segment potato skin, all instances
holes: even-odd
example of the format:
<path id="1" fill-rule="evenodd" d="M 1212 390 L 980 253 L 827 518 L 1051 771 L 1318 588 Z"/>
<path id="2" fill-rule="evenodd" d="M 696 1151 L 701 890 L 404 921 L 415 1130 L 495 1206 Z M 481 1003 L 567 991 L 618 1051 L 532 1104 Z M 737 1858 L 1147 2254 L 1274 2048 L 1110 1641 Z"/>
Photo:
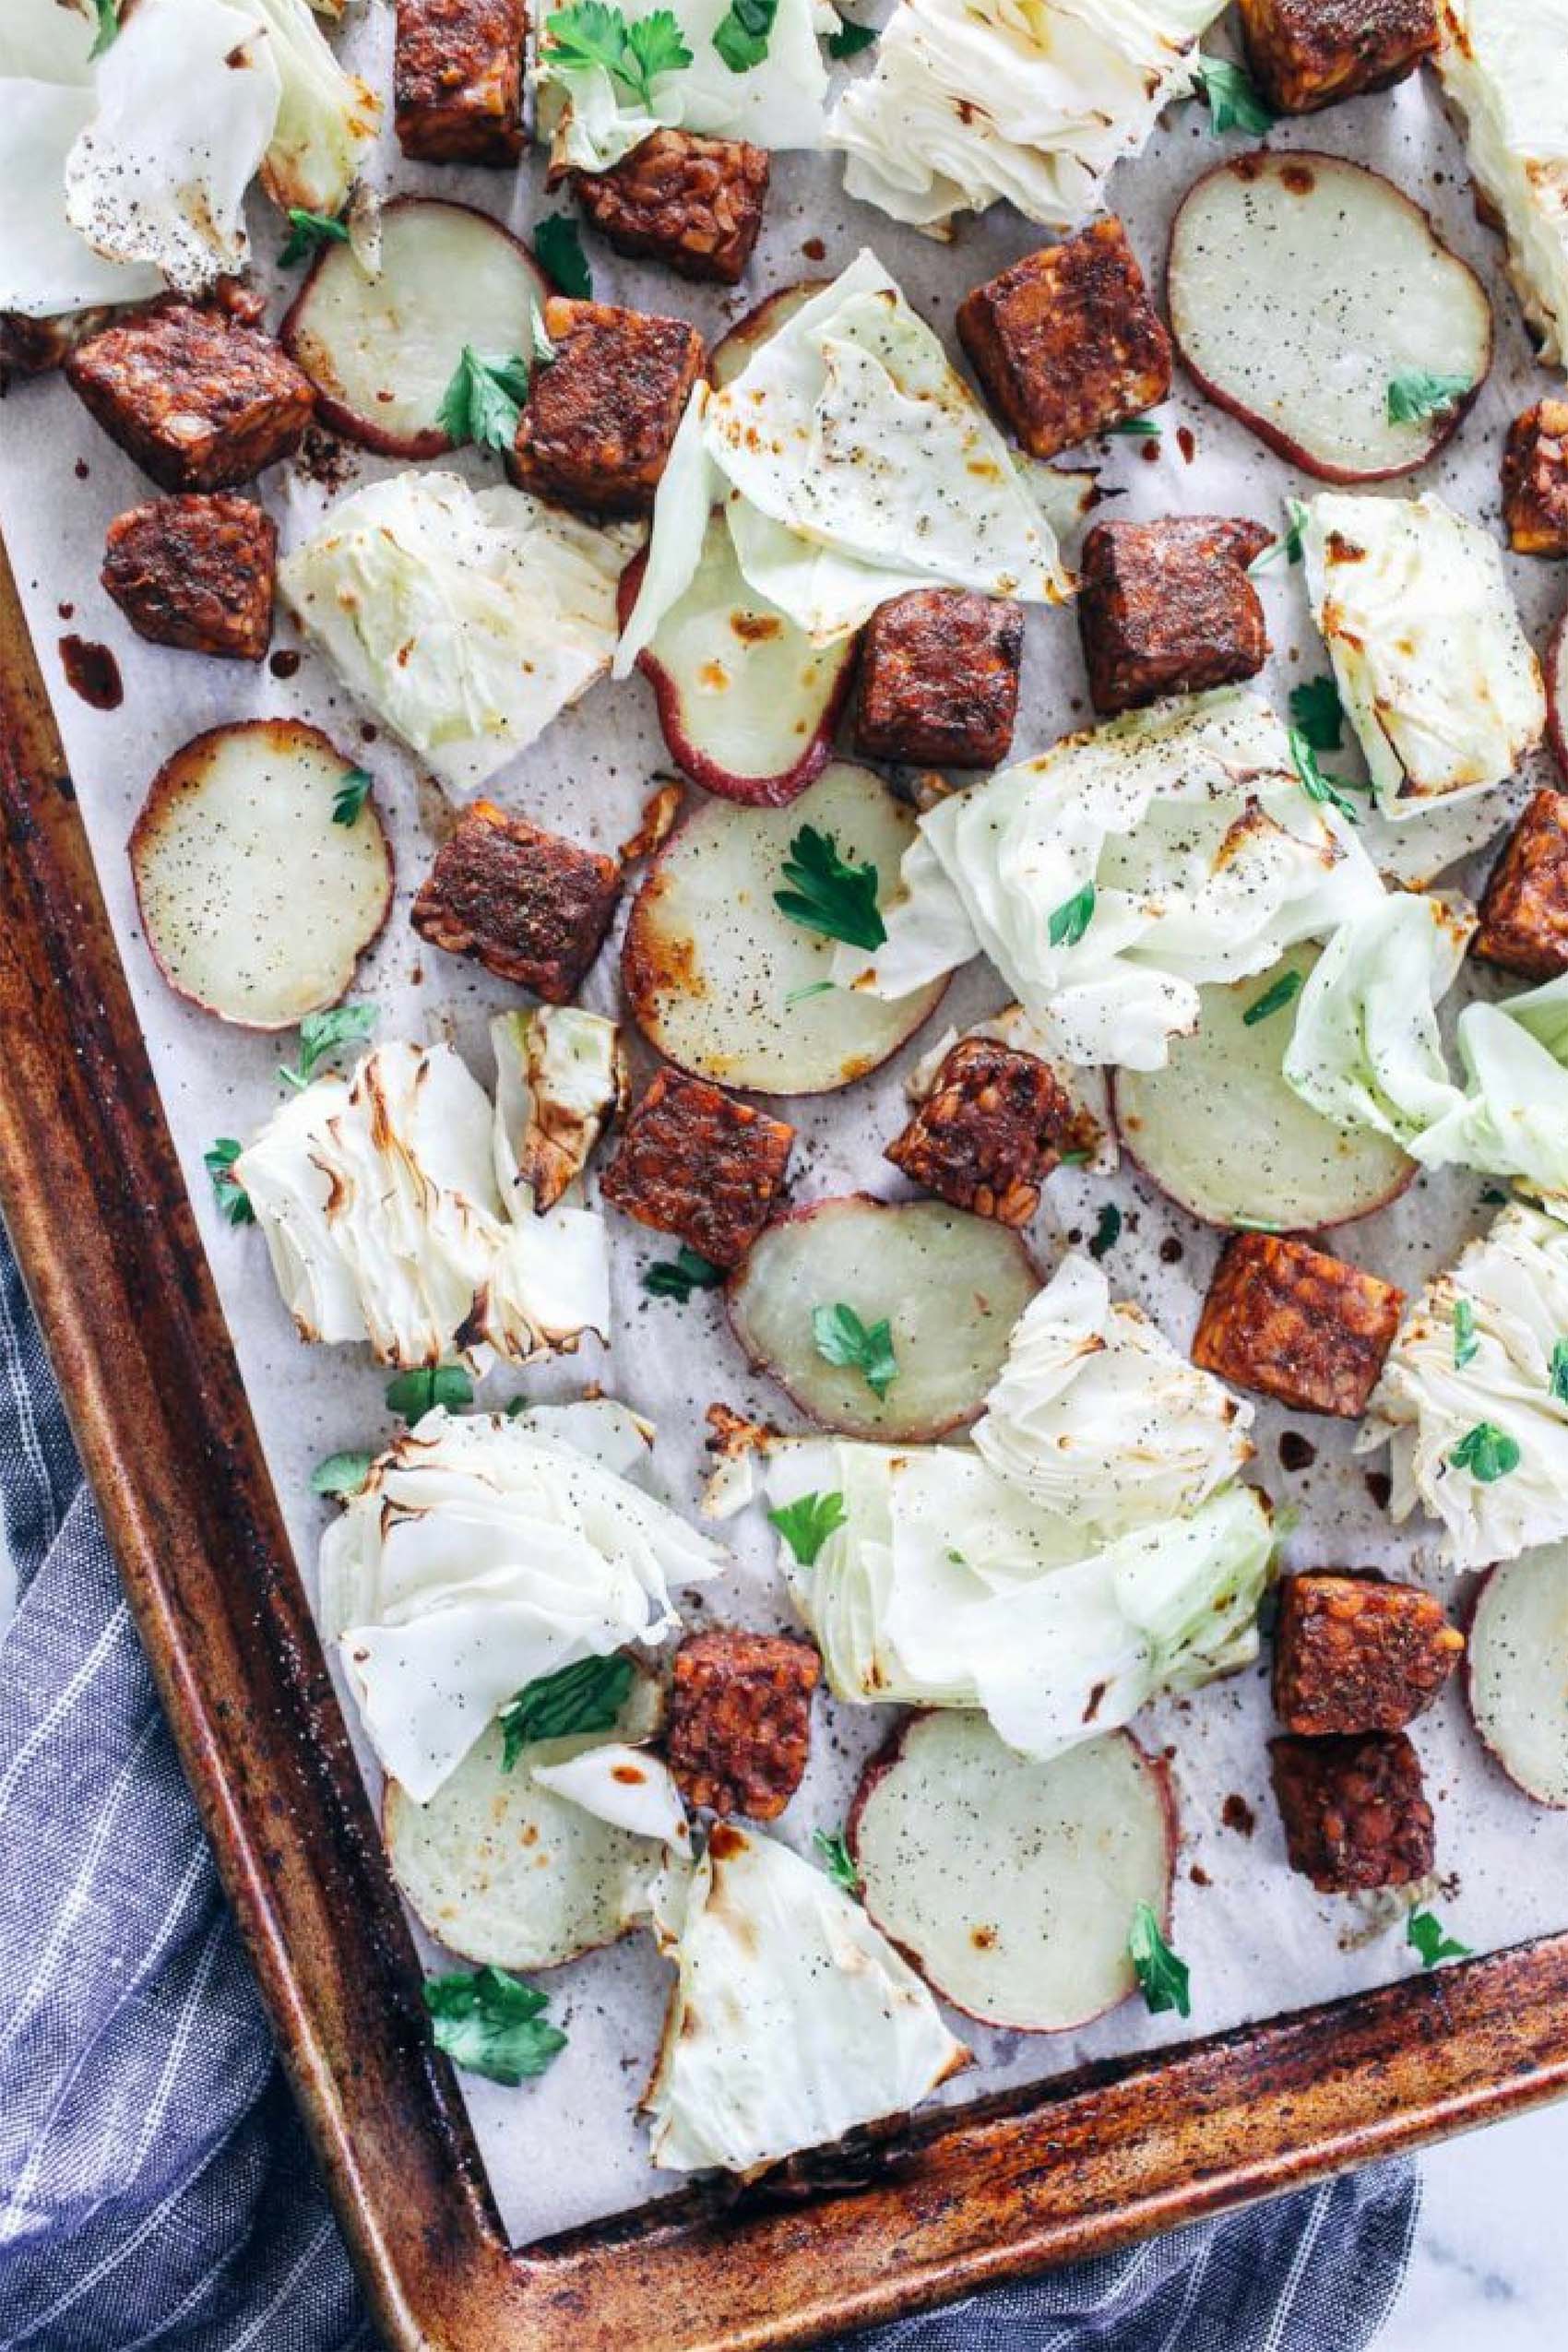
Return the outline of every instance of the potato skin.
<path id="1" fill-rule="evenodd" d="M 589 221 L 619 254 L 662 262 L 683 278 L 734 285 L 742 278 L 758 239 L 772 170 L 767 151 L 748 142 L 704 137 L 680 129 L 659 129 L 607 172 L 572 174 L 573 192 Z"/>
<path id="2" fill-rule="evenodd" d="M 959 307 L 956 323 L 960 339 L 995 410 L 1026 450 L 1044 459 L 1166 398 L 1171 381 L 1171 346 L 1166 330 L 1149 301 L 1142 274 L 1120 220 L 1109 215 L 1060 244 L 1039 250 L 970 292 Z"/>
<path id="3" fill-rule="evenodd" d="M 773 1820 L 782 1813 L 802 1780 L 809 1755 L 812 1696 L 822 1672 L 815 1647 L 798 1637 L 714 1626 L 682 1642 L 672 1663 L 665 1756 L 686 1801 L 722 1815 L 740 1813 L 754 1821 Z"/>
<path id="4" fill-rule="evenodd" d="M 550 1004 L 570 1003 L 603 944 L 623 885 L 618 861 L 505 814 L 483 799 L 469 806 L 439 852 L 411 909 L 411 921 L 422 937 L 449 953 L 471 957 L 501 978 L 532 990 Z"/>
<path id="5" fill-rule="evenodd" d="M 1291 1867 L 1324 1893 L 1347 1893 L 1412 1883 L 1428 1875 L 1434 1864 L 1434 1823 L 1416 1751 L 1403 1732 L 1357 1737 L 1324 1739 L 1276 1738 L 1270 1744 L 1272 1772 Z"/>
<path id="6" fill-rule="evenodd" d="M 861 660 L 855 730 L 856 750 L 873 758 L 968 769 L 997 767 L 1011 750 L 1016 719 L 1024 638 L 1022 606 L 967 590 L 933 588 L 908 592 L 879 606 L 867 627 Z"/>
<path id="7" fill-rule="evenodd" d="M 1249 520 L 1205 517 L 1171 517 L 1146 523 L 1111 521 L 1095 525 L 1084 540 L 1077 613 L 1093 707 L 1106 717 L 1145 706 L 1167 695 L 1193 693 L 1250 678 L 1261 669 L 1269 650 L 1264 611 L 1246 567 L 1272 541 L 1273 532 Z"/>
<path id="8" fill-rule="evenodd" d="M 556 354 L 551 363 L 535 369 L 507 465 L 516 483 L 538 495 L 591 513 L 612 515 L 648 513 L 690 394 L 707 362 L 701 337 L 686 321 L 552 295 L 544 307 L 544 326 Z"/>
<path id="9" fill-rule="evenodd" d="M 626 1122 L 617 1158 L 601 1172 L 601 1195 L 639 1222 L 676 1236 L 715 1265 L 732 1267 L 745 1255 L 772 1213 L 794 1142 L 793 1127 L 759 1112 L 708 1084 L 666 1069 L 659 1070 Z"/>
<path id="10" fill-rule="evenodd" d="M 1358 94 L 1386 88 L 1408 77 L 1438 47 L 1439 30 L 1435 0 L 1239 0 L 1246 58 L 1262 95 L 1278 113 L 1307 113 Z"/>
<path id="11" fill-rule="evenodd" d="M 171 301 L 127 317 L 78 346 L 65 363 L 65 377 L 99 423 L 161 488 L 172 492 L 213 491 L 239 486 L 298 448 L 315 411 L 315 389 L 278 342 L 227 309 Z"/>
<path id="12" fill-rule="evenodd" d="M 395 126 L 401 151 L 412 160 L 504 166 L 517 162 L 524 146 L 523 54 L 529 19 L 528 0 L 398 0 L 393 68 Z"/>
<path id="13" fill-rule="evenodd" d="M 1262 1392 L 1297 1409 L 1356 1419 L 1363 1414 L 1397 1328 L 1405 1296 L 1394 1286 L 1292 1238 L 1246 1231 L 1234 1235 L 1222 1253 L 1204 1306 L 1192 1350 L 1193 1362 L 1237 1384 Z"/>
<path id="14" fill-rule="evenodd" d="M 1046 1063 L 1036 1057 L 981 1039 L 961 1039 L 946 1055 L 929 1095 L 884 1155 L 910 1180 L 958 1207 L 1016 1228 L 1028 1223 L 1039 1205 L 1041 1181 L 1059 1164 L 1063 1149 L 1076 1146 L 1079 1123 L 1067 1096 Z"/>
<path id="15" fill-rule="evenodd" d="M 259 661 L 266 653 L 271 632 L 277 543 L 277 527 L 259 505 L 232 493 L 162 496 L 121 515 L 110 524 L 101 580 L 137 634 L 150 642 L 224 658 Z"/>
<path id="16" fill-rule="evenodd" d="M 1553 978 L 1568 969 L 1568 794 L 1543 789 L 1534 795 L 1517 821 L 1488 880 L 1480 903 L 1479 926 L 1472 940 L 1472 952 L 1479 958 L 1538 981 Z"/>
<path id="17" fill-rule="evenodd" d="M 1276 1711 L 1288 1732 L 1306 1738 L 1400 1730 L 1429 1706 L 1459 1662 L 1465 1647 L 1463 1635 L 1449 1623 L 1438 1600 L 1419 1587 L 1373 1576 L 1313 1572 L 1283 1579 L 1274 1644 L 1273 1693 Z"/>
<path id="18" fill-rule="evenodd" d="M 1503 509 L 1511 549 L 1517 553 L 1551 557 L 1568 556 L 1568 402 L 1548 398 L 1537 403 L 1510 423 L 1502 463 Z"/>

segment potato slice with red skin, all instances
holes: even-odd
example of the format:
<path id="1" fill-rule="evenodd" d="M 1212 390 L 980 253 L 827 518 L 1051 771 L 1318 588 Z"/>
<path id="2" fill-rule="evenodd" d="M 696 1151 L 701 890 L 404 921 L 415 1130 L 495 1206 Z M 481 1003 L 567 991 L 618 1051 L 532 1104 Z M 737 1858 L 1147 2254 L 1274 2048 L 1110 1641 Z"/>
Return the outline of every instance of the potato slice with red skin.
<path id="1" fill-rule="evenodd" d="M 1168 1769 L 1124 1730 L 1100 1735 L 1043 1764 L 1006 1747 L 982 1714 L 932 1709 L 909 1716 L 867 1767 L 849 1814 L 846 1841 L 861 1878 L 866 1913 L 939 1995 L 966 2016 L 1019 2032 L 1046 2033 L 1079 2028 L 1130 1997 L 1137 1988 L 1127 1943 L 1137 1905 L 1146 1903 L 1167 1933 L 1179 1829 Z"/>
<path id="2" fill-rule="evenodd" d="M 284 1029 L 337 1003 L 352 984 L 359 959 L 384 928 L 393 896 L 393 855 L 373 801 L 367 796 L 351 823 L 339 823 L 333 813 L 354 762 L 316 728 L 291 719 L 244 721 L 200 734 L 173 754 L 156 777 L 131 834 L 129 852 L 143 930 L 158 968 L 177 993 L 232 1024 L 262 1029 Z"/>
<path id="3" fill-rule="evenodd" d="M 1488 1569 L 1475 1594 L 1468 1626 L 1464 1684 L 1467 1705 L 1477 1733 L 1503 1770 L 1527 1797 L 1545 1807 L 1568 1810 L 1568 1545 L 1540 1546 Z"/>
<path id="4" fill-rule="evenodd" d="M 1492 355 L 1492 321 L 1487 294 L 1472 269 L 1440 241 L 1424 211 L 1381 174 L 1336 157 L 1303 150 L 1258 150 L 1210 170 L 1187 191 L 1171 226 L 1167 284 L 1170 327 L 1185 365 L 1203 391 L 1286 458 L 1324 481 L 1357 483 L 1404 475 L 1425 464 L 1451 437 L 1485 381 Z M 1465 387 L 1451 401 L 1409 422 L 1389 419 L 1388 393 L 1396 379 L 1418 373 L 1457 377 Z"/>
<path id="5" fill-rule="evenodd" d="M 825 291 L 830 280 L 810 279 L 776 291 L 744 315 L 711 350 L 707 375 L 715 389 L 722 389 L 740 375 L 760 347 L 780 330 L 814 296 Z"/>

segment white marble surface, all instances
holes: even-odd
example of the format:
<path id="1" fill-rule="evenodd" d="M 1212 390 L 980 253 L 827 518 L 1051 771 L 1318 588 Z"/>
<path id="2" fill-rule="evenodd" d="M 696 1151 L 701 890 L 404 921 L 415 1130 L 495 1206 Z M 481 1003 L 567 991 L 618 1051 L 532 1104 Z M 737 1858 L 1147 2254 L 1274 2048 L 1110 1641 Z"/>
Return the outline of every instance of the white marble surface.
<path id="1" fill-rule="evenodd" d="M 1562 2184 L 1568 2174 L 1568 2100 L 1536 2113 L 1444 2144 L 1422 2158 L 1423 2204 L 1405 2291 L 1377 2342 L 1377 2352 L 1559 2352 L 1568 2335 L 1568 2233 L 1563 2222 Z"/>

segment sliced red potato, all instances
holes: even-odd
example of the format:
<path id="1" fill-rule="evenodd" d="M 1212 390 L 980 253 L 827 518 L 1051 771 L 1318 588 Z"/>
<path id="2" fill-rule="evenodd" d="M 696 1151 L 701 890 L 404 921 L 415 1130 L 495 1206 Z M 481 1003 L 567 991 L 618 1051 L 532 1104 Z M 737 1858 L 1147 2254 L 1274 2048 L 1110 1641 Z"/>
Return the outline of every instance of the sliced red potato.
<path id="1" fill-rule="evenodd" d="M 1563 612 L 1551 633 L 1543 666 L 1549 710 L 1548 731 L 1550 742 L 1561 777 L 1568 783 L 1568 611 Z"/>
<path id="2" fill-rule="evenodd" d="M 817 1423 L 848 1435 L 898 1443 L 932 1440 L 976 1419 L 1002 1368 L 1013 1327 L 1040 1286 L 1038 1270 L 1016 1231 L 933 1200 L 887 1204 L 859 1194 L 819 1201 L 780 1218 L 766 1229 L 729 1283 L 728 1304 L 735 1334 L 753 1364 L 777 1381 Z M 815 1308 L 844 1303 L 868 1329 L 888 1321 L 897 1373 L 880 1400 L 860 1369 L 830 1363 L 817 1348 L 813 1319 Z"/>
<path id="3" fill-rule="evenodd" d="M 829 280 L 804 280 L 777 291 L 747 313 L 714 347 L 709 356 L 708 377 L 715 388 L 720 390 L 739 377 L 761 346 L 784 327 L 810 300 L 825 290 Z"/>
<path id="4" fill-rule="evenodd" d="M 1425 212 L 1378 172 L 1317 152 L 1263 150 L 1218 166 L 1195 182 L 1176 214 L 1169 247 L 1168 294 L 1171 327 L 1185 363 L 1202 389 L 1283 456 L 1323 480 L 1348 482 L 1401 475 L 1424 464 L 1452 435 L 1490 370 L 1492 333 L 1490 302 L 1476 274 L 1438 239 Z M 1418 372 L 1452 379 L 1466 387 L 1452 402 L 1406 423 L 1389 420 L 1388 387 Z"/>
<path id="5" fill-rule="evenodd" d="M 1568 1809 L 1568 1544 L 1538 1547 L 1489 1569 L 1477 1593 L 1468 1634 L 1465 1688 L 1478 1733 L 1505 1772 L 1526 1794 L 1545 1806 Z"/>
<path id="6" fill-rule="evenodd" d="M 634 1017 L 651 1045 L 680 1068 L 715 1083 L 766 1094 L 810 1095 L 847 1086 L 888 1060 L 941 1001 L 941 980 L 894 1003 L 822 986 L 829 978 L 835 943 L 789 918 L 773 903 L 794 836 L 805 825 L 830 836 L 847 862 L 875 864 L 885 900 L 897 885 L 900 861 L 915 832 L 915 816 L 869 770 L 837 762 L 785 809 L 743 807 L 720 799 L 702 803 L 680 825 L 649 869 L 634 904 L 624 949 L 624 981 Z"/>
<path id="7" fill-rule="evenodd" d="M 1415 1165 L 1392 1141 L 1369 1129 L 1340 1129 L 1305 1103 L 1286 1082 L 1281 1066 L 1294 1027 L 1294 997 L 1253 1022 L 1246 1016 L 1312 970 L 1321 951 L 1304 944 L 1290 951 L 1266 972 L 1238 982 L 1203 987 L 1196 1033 L 1172 1039 L 1167 1066 L 1156 1071 L 1117 1070 L 1112 1078 L 1112 1111 L 1120 1140 L 1142 1170 L 1178 1206 L 1211 1225 L 1309 1231 L 1337 1226 L 1374 1212 L 1400 1194 L 1416 1173 Z"/>
<path id="8" fill-rule="evenodd" d="M 1019 1755 L 979 1713 L 934 1711 L 910 1716 L 866 1770 L 851 1808 L 847 1833 L 868 1914 L 942 1997 L 976 2020 L 1028 2033 L 1080 2027 L 1129 1997 L 1136 1983 L 1127 1942 L 1138 1904 L 1147 1904 L 1167 1929 L 1178 1832 L 1167 1770 L 1123 1730 L 1091 1740 L 1046 1763 Z"/>
<path id="9" fill-rule="evenodd" d="M 339 823 L 333 813 L 353 765 L 319 729 L 290 719 L 237 722 L 197 736 L 172 755 L 157 774 L 133 830 L 128 849 L 144 932 L 159 968 L 176 992 L 231 1023 L 263 1029 L 287 1028 L 338 1002 L 351 985 L 359 958 L 377 937 L 391 907 L 392 854 L 373 799 L 367 797 L 351 823 Z"/>
<path id="10" fill-rule="evenodd" d="M 699 568 L 685 592 L 668 612 L 637 663 L 653 688 L 662 733 L 671 756 L 687 775 L 711 792 L 745 805 L 782 806 L 798 798 L 831 759 L 833 735 L 852 680 L 859 636 L 823 647 L 749 588 L 740 569 L 720 508 L 710 516 Z M 636 600 L 647 559 L 640 552 L 624 574 L 620 595 L 623 624 Z"/>
<path id="11" fill-rule="evenodd" d="M 323 245 L 279 331 L 286 349 L 319 388 L 321 419 L 350 440 L 378 454 L 412 458 L 434 457 L 454 446 L 436 417 L 466 344 L 488 355 L 532 352 L 532 308 L 543 305 L 549 288 L 527 249 L 495 220 L 470 207 L 444 200 L 403 196 L 386 205 L 381 215 L 381 269 L 374 279 L 363 271 L 349 244 L 336 241 Z"/>

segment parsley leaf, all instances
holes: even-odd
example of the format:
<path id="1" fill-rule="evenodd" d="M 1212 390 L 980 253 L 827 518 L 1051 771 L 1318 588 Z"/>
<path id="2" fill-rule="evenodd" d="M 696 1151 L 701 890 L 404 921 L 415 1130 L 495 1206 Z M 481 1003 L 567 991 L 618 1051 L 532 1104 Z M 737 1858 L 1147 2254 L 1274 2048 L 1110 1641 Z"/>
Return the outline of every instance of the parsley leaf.
<path id="1" fill-rule="evenodd" d="M 1292 1002 L 1304 984 L 1302 972 L 1296 968 L 1289 968 L 1243 1011 L 1243 1027 L 1255 1026 Z"/>
<path id="2" fill-rule="evenodd" d="M 767 1517 L 787 1542 L 798 1563 L 807 1567 L 814 1566 L 826 1540 L 848 1522 L 843 1497 L 839 1491 L 806 1493 L 792 1503 L 769 1511 Z"/>
<path id="3" fill-rule="evenodd" d="M 783 1003 L 787 1009 L 799 1004 L 834 991 L 836 983 L 830 980 L 824 980 L 808 984 L 787 992 Z"/>
<path id="4" fill-rule="evenodd" d="M 564 295 L 575 299 L 590 300 L 593 289 L 592 272 L 586 257 L 577 223 L 566 215 L 547 216 L 536 224 L 533 236 L 534 250 L 541 266 Z"/>
<path id="5" fill-rule="evenodd" d="M 1402 372 L 1387 384 L 1386 414 L 1388 422 L 1396 423 L 1420 422 L 1452 407 L 1471 389 L 1472 379 L 1467 376 L 1439 374 L 1419 368 Z"/>
<path id="6" fill-rule="evenodd" d="M 674 1260 L 659 1262 L 645 1271 L 642 1287 L 651 1296 L 673 1299 L 683 1304 L 688 1301 L 694 1290 L 720 1288 L 727 1278 L 725 1269 L 716 1265 L 683 1242 Z"/>
<path id="7" fill-rule="evenodd" d="M 423 1990 L 435 2045 L 461 2068 L 512 2087 L 544 2072 L 566 2043 L 567 2036 L 541 2017 L 548 1997 L 501 1968 L 488 1966 L 472 1972 L 459 1972 L 426 1979 Z"/>
<path id="8" fill-rule="evenodd" d="M 851 1857 L 842 1830 L 831 1833 L 819 1828 L 813 1831 L 813 1844 L 824 1859 L 828 1874 L 835 1883 L 852 1895 L 860 1895 L 861 1884 L 861 1876 Z"/>
<path id="9" fill-rule="evenodd" d="M 1523 1455 L 1517 1441 L 1492 1423 L 1483 1420 L 1467 1431 L 1447 1458 L 1451 1467 L 1468 1471 L 1479 1484 L 1493 1484 L 1518 1467 Z"/>
<path id="10" fill-rule="evenodd" d="M 306 1016 L 300 1025 L 300 1058 L 297 1067 L 279 1064 L 279 1075 L 290 1085 L 302 1091 L 310 1082 L 321 1062 L 343 1045 L 365 1041 L 375 1024 L 379 1009 L 372 1004 L 359 1003 L 332 1007 L 328 1011 Z"/>
<path id="11" fill-rule="evenodd" d="M 1049 919 L 1048 943 L 1052 947 L 1075 945 L 1083 939 L 1092 921 L 1096 908 L 1096 888 L 1092 880 L 1055 909 Z"/>
<path id="12" fill-rule="evenodd" d="M 752 70 L 766 59 L 779 0 L 731 0 L 731 5 L 713 32 L 713 46 L 731 73 L 740 74 Z"/>
<path id="13" fill-rule="evenodd" d="M 455 446 L 471 443 L 498 451 L 512 447 L 530 382 L 530 364 L 521 354 L 485 356 L 465 343 L 458 365 L 448 384 L 436 413 L 436 423 Z"/>
<path id="14" fill-rule="evenodd" d="M 838 28 L 828 36 L 826 43 L 829 55 L 837 62 L 851 58 L 876 43 L 880 37 L 878 29 L 840 18 Z"/>
<path id="15" fill-rule="evenodd" d="M 512 1771 L 524 1747 L 543 1740 L 608 1731 L 615 1726 L 631 1687 L 635 1669 L 631 1658 L 622 1654 L 588 1657 L 528 1683 L 498 1714 L 504 1736 L 503 1771 Z"/>
<path id="16" fill-rule="evenodd" d="M 328 243 L 347 243 L 350 234 L 344 220 L 291 206 L 287 211 L 291 232 L 279 255 L 279 264 L 286 267 L 294 266 Z"/>
<path id="17" fill-rule="evenodd" d="M 1549 1384 L 1552 1396 L 1560 1403 L 1568 1404 L 1568 1338 L 1560 1337 L 1554 1342 L 1549 1367 Z"/>
<path id="18" fill-rule="evenodd" d="M 1336 682 L 1331 675 L 1322 675 L 1291 688 L 1288 700 L 1291 720 L 1313 752 L 1335 752 L 1342 748 L 1344 714 Z"/>
<path id="19" fill-rule="evenodd" d="M 813 1336 L 818 1354 L 830 1364 L 860 1371 L 877 1399 L 883 1399 L 898 1375 L 889 1321 L 885 1318 L 868 1328 L 855 1310 L 843 1301 L 815 1306 L 812 1317 Z"/>
<path id="20" fill-rule="evenodd" d="M 255 1212 L 248 1196 L 233 1174 L 233 1166 L 244 1148 L 238 1139 L 220 1136 L 203 1156 L 204 1163 L 211 1178 L 217 1203 L 220 1212 L 231 1225 L 237 1227 L 255 1222 Z"/>
<path id="21" fill-rule="evenodd" d="M 1138 438 L 1159 438 L 1162 428 L 1157 418 L 1140 413 L 1123 420 L 1105 428 L 1109 434 Z"/>
<path id="22" fill-rule="evenodd" d="M 1308 520 L 1306 508 L 1301 501 L 1287 499 L 1288 526 L 1286 530 L 1260 552 L 1246 568 L 1250 576 L 1254 576 L 1282 557 L 1291 566 L 1302 561 L 1302 535 Z"/>
<path id="23" fill-rule="evenodd" d="M 344 773 L 334 801 L 333 823 L 348 827 L 356 822 L 374 782 L 369 771 L 360 767 L 351 767 Z"/>
<path id="24" fill-rule="evenodd" d="M 119 0 L 94 0 L 98 25 L 95 39 L 88 53 L 89 61 L 94 61 L 103 54 L 113 42 L 119 30 Z"/>
<path id="25" fill-rule="evenodd" d="M 1166 1942 L 1155 1912 L 1146 1901 L 1135 1906 L 1127 1941 L 1127 1950 L 1148 2011 L 1153 2014 L 1173 2009 L 1183 2018 L 1191 2016 L 1190 1969 Z"/>
<path id="26" fill-rule="evenodd" d="M 329 1455 L 316 1466 L 311 1475 L 310 1484 L 313 1491 L 320 1496 L 346 1498 L 359 1492 L 363 1487 L 375 1457 L 368 1452 L 345 1451 Z"/>
<path id="27" fill-rule="evenodd" d="M 544 20 L 549 45 L 544 57 L 570 67 L 601 67 L 647 106 L 652 104 L 651 82 L 658 76 L 693 64 L 693 56 L 672 11 L 660 9 L 629 26 L 620 9 L 601 0 L 576 0 L 576 5 L 554 12 Z"/>
<path id="28" fill-rule="evenodd" d="M 773 899 L 782 913 L 803 927 L 869 951 L 885 944 L 888 933 L 878 906 L 878 873 L 873 862 L 850 866 L 839 854 L 834 836 L 803 825 L 791 839 L 782 873 L 789 887 L 773 892 Z"/>
<path id="29" fill-rule="evenodd" d="M 387 1385 L 385 1400 L 388 1409 L 413 1423 L 437 1406 L 449 1409 L 473 1402 L 472 1380 L 467 1369 L 460 1365 L 440 1365 L 433 1367 L 419 1367 L 398 1374 Z"/>
<path id="30" fill-rule="evenodd" d="M 1406 1942 L 1420 1954 L 1423 1968 L 1429 1969 L 1443 1960 L 1470 1956 L 1470 1949 L 1455 1939 L 1445 1935 L 1441 1923 L 1431 1911 L 1420 1910 L 1408 1915 Z"/>
<path id="31" fill-rule="evenodd" d="M 1327 778 L 1320 769 L 1312 745 L 1299 728 L 1291 727 L 1287 731 L 1292 761 L 1299 780 L 1310 798 L 1316 802 L 1328 805 L 1352 825 L 1360 825 L 1360 814 L 1340 788 L 1344 780 Z"/>
<path id="32" fill-rule="evenodd" d="M 1264 101 L 1245 70 L 1234 62 L 1200 55 L 1194 62 L 1194 70 L 1209 105 L 1212 129 L 1217 136 L 1234 128 L 1254 137 L 1266 133 L 1277 119 L 1274 110 Z"/>
<path id="33" fill-rule="evenodd" d="M 1474 1359 L 1479 1349 L 1479 1342 L 1476 1338 L 1473 1304 L 1469 1299 L 1462 1297 L 1455 1301 L 1453 1311 L 1453 1360 L 1455 1370 L 1462 1370 Z"/>
<path id="34" fill-rule="evenodd" d="M 1123 1222 L 1122 1211 L 1114 1203 L 1104 1203 L 1099 1209 L 1096 1232 L 1087 1245 L 1089 1253 L 1097 1262 L 1102 1260 L 1120 1237 Z"/>

